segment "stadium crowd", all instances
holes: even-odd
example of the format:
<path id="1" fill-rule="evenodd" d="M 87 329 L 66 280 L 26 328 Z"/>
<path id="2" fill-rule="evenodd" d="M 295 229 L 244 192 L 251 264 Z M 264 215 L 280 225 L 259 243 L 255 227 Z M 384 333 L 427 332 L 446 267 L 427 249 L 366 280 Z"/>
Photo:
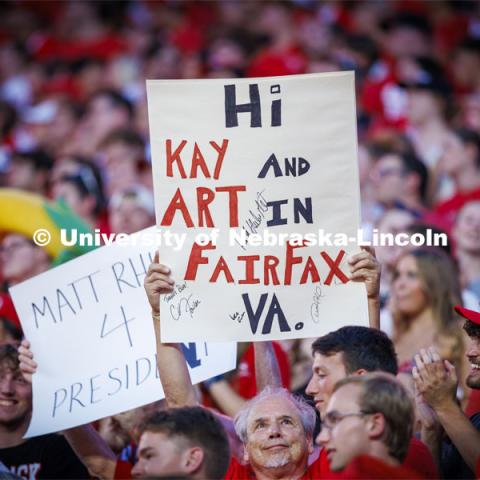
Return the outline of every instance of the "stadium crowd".
<path id="1" fill-rule="evenodd" d="M 103 232 L 132 233 L 155 223 L 145 84 L 145 79 L 237 78 L 354 70 L 356 80 L 359 172 L 363 230 L 369 232 L 423 234 L 429 227 L 448 236 L 447 248 L 386 246 L 362 251 L 350 258 L 351 280 L 365 282 L 371 327 L 347 326 L 316 339 L 239 344 L 237 369 L 192 387 L 181 347 L 160 342 L 159 297 L 173 289 L 169 269 L 155 258 L 144 280 L 157 340 L 158 365 L 165 400 L 60 433 L 23 440 L 31 415 L 31 377 L 37 366 L 24 336 L 7 288 L 51 268 L 53 259 L 49 252 L 18 231 L 0 231 L 0 478 L 193 478 L 197 479 L 446 478 L 480 478 L 480 312 L 480 227 L 480 1 L 369 0 L 347 1 L 284 0 L 159 1 L 0 1 L 0 190 L 14 189 L 65 202 L 86 224 Z M 0 218 L 15 216 L 15 211 L 0 211 Z"/>

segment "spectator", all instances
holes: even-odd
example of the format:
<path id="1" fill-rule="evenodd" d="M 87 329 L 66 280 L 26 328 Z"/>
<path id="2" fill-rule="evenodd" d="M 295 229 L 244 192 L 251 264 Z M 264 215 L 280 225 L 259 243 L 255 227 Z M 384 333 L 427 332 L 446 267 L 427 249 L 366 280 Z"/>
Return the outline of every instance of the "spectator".
<path id="1" fill-rule="evenodd" d="M 151 226 L 155 224 L 155 215 L 153 194 L 143 186 L 137 185 L 118 192 L 112 196 L 109 206 L 109 214 L 111 230 L 114 233 L 125 233 L 130 234 Z"/>
<path id="2" fill-rule="evenodd" d="M 398 259 L 391 289 L 392 293 L 390 306 L 393 316 L 393 338 L 401 371 L 411 371 L 413 355 L 421 349 L 433 344 L 440 333 L 445 332 L 456 323 L 453 313 L 453 306 L 461 301 L 460 288 L 457 279 L 456 272 L 450 259 L 438 249 L 421 249 L 408 252 Z"/>
<path id="3" fill-rule="evenodd" d="M 1 257 L 1 277 L 6 281 L 9 286 L 12 286 L 47 270 L 50 266 L 51 260 L 47 252 L 41 247 L 34 244 L 33 241 L 20 234 L 14 233 L 8 233 L 2 238 L 0 251 Z"/>
<path id="4" fill-rule="evenodd" d="M 449 130 L 447 120 L 447 116 L 451 92 L 451 88 L 445 79 L 445 74 L 441 66 L 431 58 L 423 57 L 407 57 L 402 59 L 398 68 L 400 83 L 407 91 L 407 115 L 409 126 L 407 133 L 412 142 L 418 156 L 429 168 L 433 172 L 439 161 L 442 153 L 442 147 Z"/>
<path id="5" fill-rule="evenodd" d="M 400 206 L 410 210 L 418 215 L 425 211 L 428 180 L 428 172 L 424 165 L 413 155 L 406 153 L 399 153 L 391 151 L 379 156 L 371 172 L 371 180 L 374 192 L 374 198 L 376 202 L 385 208 L 390 208 L 396 206 Z"/>
<path id="6" fill-rule="evenodd" d="M 86 113 L 81 123 L 78 127 L 73 143 L 70 147 L 75 153 L 90 156 L 96 153 L 100 146 L 102 141 L 112 132 L 117 129 L 124 128 L 128 128 L 133 120 L 134 111 L 131 102 L 125 98 L 117 91 L 113 89 L 105 89 L 99 91 L 92 96 L 87 104 Z"/>
<path id="7" fill-rule="evenodd" d="M 61 435 L 51 434 L 25 440 L 23 439 L 30 421 L 32 405 L 32 399 L 31 384 L 25 381 L 19 368 L 18 351 L 13 345 L 0 345 L 0 460 L 12 473 L 29 478 L 87 478 L 87 472 L 66 441 Z"/>
<path id="8" fill-rule="evenodd" d="M 453 180 L 454 192 L 452 196 L 436 205 L 434 212 L 441 220 L 446 228 L 451 228 L 456 215 L 465 203 L 474 200 L 480 200 L 480 134 L 474 131 L 466 129 L 457 129 L 447 136 L 442 161 L 442 170 Z"/>
<path id="9" fill-rule="evenodd" d="M 22 189 L 34 193 L 46 195 L 48 187 L 49 175 L 53 165 L 53 161 L 51 157 L 44 152 L 39 150 L 24 152 L 14 152 L 11 158 L 5 186 L 12 188 Z"/>
<path id="10" fill-rule="evenodd" d="M 145 168 L 145 145 L 143 140 L 137 133 L 132 130 L 115 130 L 106 137 L 100 146 L 106 175 L 108 193 L 110 195 L 142 182 L 142 173 Z M 148 175 L 151 176 L 150 170 Z"/>
<path id="11" fill-rule="evenodd" d="M 442 358 L 435 349 L 422 350 L 415 357 L 416 366 L 413 371 L 416 386 L 423 399 L 435 414 L 425 413 L 429 416 L 428 427 L 422 430 L 422 437 L 429 446 L 441 467 L 443 478 L 473 478 L 477 460 L 480 454 L 480 411 L 468 419 L 455 400 L 455 391 L 457 387 L 457 375 L 454 367 L 449 361 Z M 467 320 L 463 327 L 469 338 L 469 344 L 466 351 L 466 356 L 470 364 L 470 370 L 466 380 L 467 385 L 473 389 L 480 389 L 480 313 L 457 306 L 454 310 Z M 448 436 L 447 440 L 440 444 L 441 432 L 437 427 L 438 421 Z"/>
<path id="12" fill-rule="evenodd" d="M 52 197 L 56 200 L 62 199 L 71 209 L 89 225 L 92 227 L 98 226 L 105 206 L 105 199 L 103 189 L 103 184 L 100 172 L 95 165 L 87 161 L 80 159 L 76 159 L 77 168 L 70 173 L 64 174 L 53 183 L 51 191 Z"/>
<path id="13" fill-rule="evenodd" d="M 370 372 L 383 372 L 392 375 L 396 375 L 398 371 L 396 356 L 393 344 L 383 332 L 370 328 L 354 326 L 348 326 L 335 331 L 317 339 L 312 345 L 313 363 L 312 369 L 313 374 L 305 392 L 312 397 L 323 422 L 328 405 L 337 383 L 353 376 L 360 376 Z M 412 437 L 404 465 L 408 468 L 424 474 L 426 478 L 435 478 L 436 470 L 433 461 L 425 445 Z M 323 478 L 327 478 L 327 474 L 330 470 L 329 462 L 326 449 L 321 449 L 320 458 L 322 465 Z"/>
<path id="14" fill-rule="evenodd" d="M 317 439 L 327 452 L 332 471 L 344 471 L 344 478 L 358 478 L 354 472 L 359 470 L 363 475 L 370 474 L 360 478 L 425 478 L 401 465 L 406 456 L 413 429 L 414 411 L 412 402 L 406 390 L 392 377 L 377 373 L 348 377 L 337 383 L 328 404 L 321 432 Z M 355 457 L 368 456 L 375 460 L 365 459 L 354 461 Z"/>
<path id="15" fill-rule="evenodd" d="M 182 475 L 192 479 L 223 479 L 228 467 L 230 456 L 228 438 L 220 421 L 210 412 L 200 407 L 185 407 L 158 412 L 148 419 L 144 427 L 140 440 L 138 452 L 138 460 L 131 473 L 136 477 L 146 477 L 150 478 L 160 476 Z"/>
<path id="16" fill-rule="evenodd" d="M 460 280 L 463 287 L 473 292 L 480 301 L 480 201 L 472 201 L 465 204 L 458 213 L 452 233 L 453 238 L 455 241 L 455 254 L 458 264 L 460 276 Z"/>

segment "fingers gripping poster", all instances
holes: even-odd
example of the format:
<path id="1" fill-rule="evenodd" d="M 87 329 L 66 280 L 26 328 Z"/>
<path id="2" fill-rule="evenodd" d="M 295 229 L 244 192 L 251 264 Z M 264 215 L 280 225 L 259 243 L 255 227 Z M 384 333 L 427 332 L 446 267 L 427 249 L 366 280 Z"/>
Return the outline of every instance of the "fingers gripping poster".
<path id="1" fill-rule="evenodd" d="M 162 336 L 166 341 L 239 341 L 315 337 L 347 324 L 368 324 L 365 285 L 349 281 L 348 256 L 358 250 L 354 243 L 359 225 L 359 197 L 354 80 L 353 72 L 227 80 L 147 80 L 148 105 L 157 221 L 161 233 L 160 262 L 170 266 L 176 289 L 161 300 Z"/>

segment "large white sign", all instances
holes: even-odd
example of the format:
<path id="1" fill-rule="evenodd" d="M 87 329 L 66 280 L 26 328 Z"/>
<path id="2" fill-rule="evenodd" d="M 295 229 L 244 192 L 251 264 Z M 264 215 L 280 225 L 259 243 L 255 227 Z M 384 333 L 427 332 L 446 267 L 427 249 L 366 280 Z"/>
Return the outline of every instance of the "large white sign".
<path id="1" fill-rule="evenodd" d="M 358 248 L 355 243 L 359 224 L 359 184 L 358 177 L 354 77 L 352 72 L 254 79 L 173 81 L 167 80 L 147 80 L 148 103 L 157 221 L 166 240 L 160 249 L 162 260 L 172 268 L 174 278 L 189 289 L 174 305 L 166 298 L 161 302 L 162 336 L 166 341 L 233 340 L 238 341 L 314 337 L 346 324 L 368 325 L 365 285 L 349 282 L 347 259 Z M 173 233 L 183 240 L 176 245 L 172 240 Z"/>
<path id="2" fill-rule="evenodd" d="M 33 378 L 33 417 L 26 436 L 34 436 L 73 427 L 152 402 L 164 397 L 156 366 L 155 337 L 149 304 L 143 287 L 144 279 L 155 250 L 155 227 L 132 236 L 128 246 L 116 244 L 100 248 L 68 263 L 53 269 L 14 287 L 10 291 L 26 337 L 30 340 L 35 359 L 40 366 Z M 236 358 L 236 345 L 232 343 L 211 343 L 200 342 L 183 344 L 193 382 L 198 382 L 235 368 Z M 178 282 L 174 293 L 188 292 L 188 286 Z"/>

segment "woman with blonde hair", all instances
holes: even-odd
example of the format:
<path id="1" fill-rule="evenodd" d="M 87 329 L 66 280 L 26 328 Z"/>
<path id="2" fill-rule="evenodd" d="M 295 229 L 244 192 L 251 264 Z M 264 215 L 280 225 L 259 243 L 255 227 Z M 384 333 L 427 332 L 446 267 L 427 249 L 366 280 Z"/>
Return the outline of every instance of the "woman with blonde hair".
<path id="1" fill-rule="evenodd" d="M 458 318 L 454 312 L 453 307 L 462 303 L 458 274 L 452 261 L 447 254 L 436 248 L 413 250 L 405 253 L 398 259 L 394 272 L 391 293 L 391 306 L 394 322 L 393 340 L 397 352 L 400 370 L 410 371 L 413 356 L 421 350 L 435 344 L 441 351 L 443 357 L 449 360 L 459 368 L 462 361 L 464 347 Z"/>

